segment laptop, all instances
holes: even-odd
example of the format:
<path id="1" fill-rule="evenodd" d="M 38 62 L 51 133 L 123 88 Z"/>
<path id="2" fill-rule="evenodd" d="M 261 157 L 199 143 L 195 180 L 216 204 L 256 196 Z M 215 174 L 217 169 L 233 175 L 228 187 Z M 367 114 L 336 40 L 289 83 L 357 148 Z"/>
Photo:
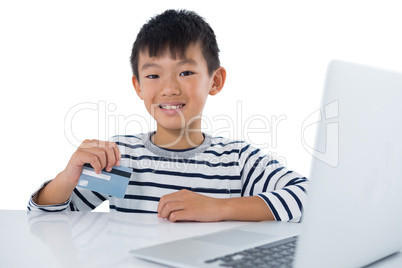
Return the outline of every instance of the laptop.
<path id="1" fill-rule="evenodd" d="M 311 186 L 308 197 L 308 201 L 301 224 L 292 223 L 259 222 L 220 232 L 171 242 L 131 251 L 132 256 L 174 267 L 259 267 L 253 261 L 261 256 L 269 258 L 259 262 L 264 267 L 359 267 L 373 263 L 402 249 L 402 106 L 402 74 L 341 61 L 332 61 L 328 67 L 321 108 L 317 114 L 318 120 L 314 116 L 307 118 L 304 127 L 317 126 L 316 142 L 314 148 L 305 147 L 313 154 L 310 178 Z M 272 252 L 279 258 L 269 259 Z M 243 262 L 248 258 L 251 262 Z"/>

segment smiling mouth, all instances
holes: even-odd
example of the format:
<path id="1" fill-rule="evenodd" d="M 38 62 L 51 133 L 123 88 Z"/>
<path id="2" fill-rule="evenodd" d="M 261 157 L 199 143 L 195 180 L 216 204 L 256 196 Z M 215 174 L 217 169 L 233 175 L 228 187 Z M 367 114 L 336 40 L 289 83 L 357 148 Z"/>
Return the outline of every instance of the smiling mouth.
<path id="1" fill-rule="evenodd" d="M 174 110 L 179 109 L 185 106 L 185 104 L 180 104 L 182 105 L 159 105 L 160 108 L 166 110 Z"/>

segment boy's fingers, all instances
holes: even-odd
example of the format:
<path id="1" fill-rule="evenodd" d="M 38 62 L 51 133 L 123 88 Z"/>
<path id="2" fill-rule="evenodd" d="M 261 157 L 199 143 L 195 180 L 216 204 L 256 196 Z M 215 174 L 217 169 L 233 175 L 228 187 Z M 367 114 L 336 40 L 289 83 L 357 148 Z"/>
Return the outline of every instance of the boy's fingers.
<path id="1" fill-rule="evenodd" d="M 117 144 L 114 142 L 110 142 L 98 140 L 86 140 L 81 144 L 80 149 L 81 150 L 93 153 L 97 155 L 100 159 L 102 164 L 102 169 L 105 168 L 109 171 L 113 168 L 114 165 L 120 165 L 121 157 Z"/>
<path id="2" fill-rule="evenodd" d="M 183 202 L 185 203 L 188 199 L 189 195 L 194 194 L 194 193 L 188 190 L 182 189 L 182 190 L 172 193 L 162 196 L 158 204 L 157 211 L 159 215 L 161 215 L 160 214 L 166 205 L 166 204 L 174 202 Z"/>
<path id="3" fill-rule="evenodd" d="M 184 206 L 183 202 L 169 202 L 162 208 L 160 213 L 158 214 L 163 218 L 169 218 L 171 213 L 174 212 L 185 209 L 184 208 Z"/>
<path id="4" fill-rule="evenodd" d="M 102 169 L 102 164 L 97 155 L 87 152 L 81 152 L 79 155 L 80 160 L 82 164 L 87 163 L 88 163 L 93 167 L 95 172 L 99 174 Z"/>
<path id="5" fill-rule="evenodd" d="M 79 148 L 84 149 L 88 149 L 96 147 L 100 147 L 100 142 L 102 141 L 96 140 L 91 140 L 87 139 L 83 141 L 79 147 Z"/>
<path id="6" fill-rule="evenodd" d="M 111 147 L 114 151 L 114 153 L 116 161 L 115 165 L 120 166 L 121 156 L 120 152 L 116 143 L 114 142 L 109 143 L 111 144 Z"/>
<path id="7" fill-rule="evenodd" d="M 161 213 L 166 204 L 173 202 L 177 202 L 180 201 L 177 194 L 179 192 L 173 192 L 175 193 L 168 194 L 161 197 L 159 202 L 158 205 L 157 210 L 158 214 L 162 214 Z"/>
<path id="8" fill-rule="evenodd" d="M 117 162 L 116 158 L 115 151 L 112 147 L 108 147 L 104 149 L 106 154 L 107 160 L 106 170 L 109 171 L 111 170 L 116 163 Z"/>
<path id="9" fill-rule="evenodd" d="M 106 167 L 107 163 L 107 155 L 104 149 L 98 148 L 92 148 L 87 151 L 97 156 L 101 164 L 101 168 L 100 168 L 99 172 Z M 98 171 L 97 169 L 96 171 Z"/>
<path id="10" fill-rule="evenodd" d="M 158 215 L 161 215 L 163 207 L 164 207 L 166 202 L 165 203 L 165 198 L 163 198 L 166 196 L 161 197 L 159 202 L 158 205 L 157 209 Z"/>
<path id="11" fill-rule="evenodd" d="M 192 219 L 188 218 L 188 213 L 184 210 L 178 210 L 180 211 L 175 211 L 170 214 L 168 218 L 169 220 L 169 221 L 173 222 L 186 220 L 190 220 Z"/>

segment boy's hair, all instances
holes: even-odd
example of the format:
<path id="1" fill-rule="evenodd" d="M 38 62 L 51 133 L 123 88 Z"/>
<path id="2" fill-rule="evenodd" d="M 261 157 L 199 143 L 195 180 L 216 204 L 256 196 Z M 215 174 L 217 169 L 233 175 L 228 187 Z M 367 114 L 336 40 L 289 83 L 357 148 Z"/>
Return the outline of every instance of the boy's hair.
<path id="1" fill-rule="evenodd" d="M 192 44 L 200 42 L 203 55 L 207 63 L 208 73 L 211 76 L 213 72 L 220 66 L 219 55 L 219 49 L 217 44 L 216 37 L 213 30 L 205 20 L 193 11 L 181 10 L 168 10 L 152 18 L 143 26 L 138 34 L 133 46 L 130 60 L 133 73 L 138 78 L 138 68 L 139 54 L 147 50 L 150 57 L 157 57 L 162 55 L 168 48 L 174 60 L 177 57 L 184 58 L 187 48 Z"/>

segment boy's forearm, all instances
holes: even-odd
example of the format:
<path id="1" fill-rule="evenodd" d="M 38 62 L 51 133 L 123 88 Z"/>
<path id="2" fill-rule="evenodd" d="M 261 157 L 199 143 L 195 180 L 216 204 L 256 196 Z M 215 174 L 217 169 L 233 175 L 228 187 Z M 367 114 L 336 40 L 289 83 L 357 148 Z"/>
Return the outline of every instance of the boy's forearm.
<path id="1" fill-rule="evenodd" d="M 266 204 L 260 197 L 256 196 L 251 196 L 249 197 L 243 197 L 223 199 L 221 200 L 222 216 L 222 220 L 231 220 L 250 221 L 254 221 L 275 220 L 273 215 L 269 208 Z"/>
<path id="2" fill-rule="evenodd" d="M 222 199 L 210 197 L 184 189 L 173 193 L 162 196 L 159 202 L 157 210 L 160 217 L 168 219 L 173 222 L 186 220 L 189 221 L 217 221 L 232 220 L 253 221 L 274 220 L 274 216 L 265 202 L 258 196 L 232 198 Z"/>
<path id="3" fill-rule="evenodd" d="M 33 199 L 34 202 L 39 205 L 51 205 L 62 204 L 66 202 L 70 197 L 75 187 L 76 186 L 66 183 L 62 178 L 65 173 L 61 172 L 50 182 L 37 193 Z"/>

